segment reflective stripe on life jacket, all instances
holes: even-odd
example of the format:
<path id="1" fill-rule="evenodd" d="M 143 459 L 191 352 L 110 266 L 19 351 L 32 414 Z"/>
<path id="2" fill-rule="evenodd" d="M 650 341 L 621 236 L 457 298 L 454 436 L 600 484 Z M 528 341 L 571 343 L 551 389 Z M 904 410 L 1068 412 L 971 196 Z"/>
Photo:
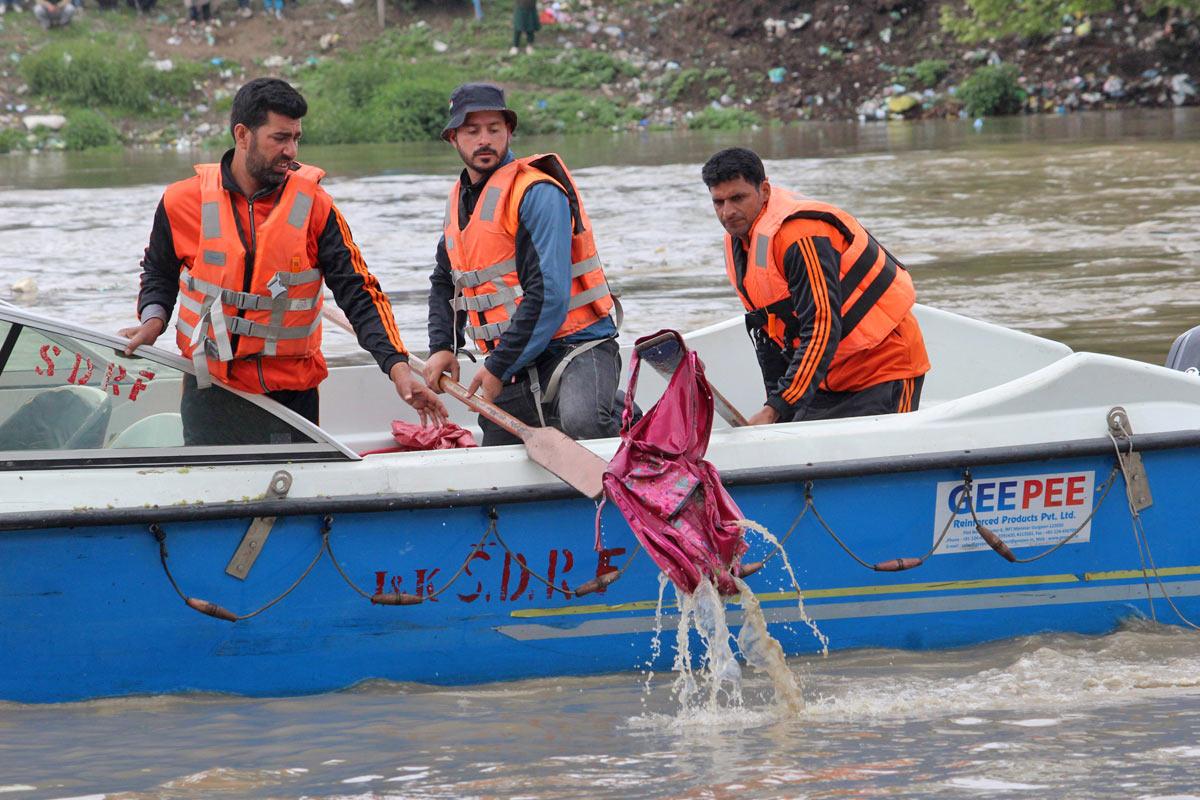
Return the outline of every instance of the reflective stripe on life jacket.
<path id="1" fill-rule="evenodd" d="M 210 385 L 209 362 L 223 362 L 252 357 L 309 357 L 319 352 L 321 337 L 322 275 L 308 257 L 308 223 L 318 183 L 325 173 L 316 167 L 303 166 L 289 174 L 276 204 L 263 224 L 255 227 L 252 238 L 255 248 L 252 275 L 245 276 L 246 252 L 239 235 L 230 194 L 222 187 L 220 164 L 202 164 L 195 167 L 201 181 L 201 231 L 195 259 L 186 260 L 180 275 L 180 305 L 176 339 L 183 356 L 192 358 L 199 387 Z"/>
<path id="2" fill-rule="evenodd" d="M 840 361 L 850 354 L 875 347 L 893 330 L 915 303 L 915 290 L 908 271 L 850 215 L 834 206 L 796 196 L 778 187 L 772 187 L 769 200 L 750 232 L 745 274 L 739 276 L 735 265 L 732 237 L 725 235 L 726 273 L 748 312 L 748 323 L 759 328 L 786 350 L 794 346 L 783 337 L 789 321 L 795 320 L 784 266 L 775 260 L 774 238 L 786 221 L 804 219 L 829 225 L 837 231 L 840 237 L 830 237 L 831 244 L 840 254 L 841 338 L 834 360 Z"/>
<path id="3" fill-rule="evenodd" d="M 575 184 L 560 158 L 555 153 L 516 159 L 493 172 L 464 229 L 459 226 L 461 183 L 456 182 L 450 193 L 444 223 L 445 245 L 456 290 L 451 308 L 469 312 L 465 335 L 475 340 L 482 352 L 488 352 L 509 326 L 524 293 L 518 278 L 516 256 L 516 236 L 519 224 L 518 211 L 525 193 L 534 183 L 549 182 L 564 190 L 568 198 L 573 226 L 571 242 L 571 292 L 567 316 L 552 338 L 561 338 L 588 327 L 608 315 L 614 304 L 593 238 L 592 229 Z"/>

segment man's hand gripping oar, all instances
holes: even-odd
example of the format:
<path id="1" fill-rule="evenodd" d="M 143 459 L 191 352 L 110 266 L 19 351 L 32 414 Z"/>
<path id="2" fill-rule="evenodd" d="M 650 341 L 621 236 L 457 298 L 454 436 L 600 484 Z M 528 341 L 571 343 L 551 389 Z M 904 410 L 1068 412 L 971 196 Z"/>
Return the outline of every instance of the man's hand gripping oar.
<path id="1" fill-rule="evenodd" d="M 602 480 L 608 462 L 554 428 L 529 426 L 481 397 L 471 393 L 450 375 L 439 373 L 437 377 L 440 390 L 454 397 L 474 411 L 521 439 L 531 459 L 588 497 L 594 499 L 602 497 L 604 492 Z M 324 312 L 326 318 L 348 331 L 352 330 L 342 314 L 326 304 Z M 426 372 L 426 362 L 409 353 L 409 363 L 416 371 Z M 457 359 L 451 374 L 457 374 Z"/>

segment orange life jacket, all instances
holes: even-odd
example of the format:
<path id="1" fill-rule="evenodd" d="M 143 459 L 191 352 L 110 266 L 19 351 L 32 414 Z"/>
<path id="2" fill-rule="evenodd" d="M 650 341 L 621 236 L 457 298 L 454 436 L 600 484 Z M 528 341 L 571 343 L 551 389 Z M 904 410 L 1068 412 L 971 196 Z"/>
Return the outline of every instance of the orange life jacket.
<path id="1" fill-rule="evenodd" d="M 523 295 L 516 269 L 516 240 L 519 206 L 526 191 L 537 182 L 550 182 L 564 190 L 568 197 L 573 225 L 571 244 L 571 293 L 567 317 L 552 338 L 561 338 L 586 328 L 606 316 L 614 304 L 594 241 L 591 226 L 574 182 L 560 158 L 555 153 L 517 159 L 501 167 L 490 176 L 465 228 L 459 228 L 460 182 L 456 182 L 450 193 L 444 224 L 445 245 L 457 293 L 452 303 L 455 312 L 468 311 L 467 338 L 475 339 L 482 352 L 488 352 L 507 329 Z"/>
<path id="2" fill-rule="evenodd" d="M 192 358 L 199 387 L 210 385 L 210 365 L 220 378 L 227 374 L 227 364 L 233 360 L 261 357 L 267 369 L 271 358 L 309 358 L 319 352 L 321 339 L 322 275 L 308 257 L 308 219 L 323 171 L 306 165 L 289 173 L 277 202 L 264 223 L 255 229 L 253 270 L 248 283 L 245 274 L 246 252 L 239 236 L 230 195 L 222 186 L 220 164 L 201 164 L 194 167 L 201 180 L 201 232 L 195 259 L 186 259 L 180 274 L 180 304 L 176 339 L 183 356 Z"/>
<path id="3" fill-rule="evenodd" d="M 806 219 L 825 224 L 835 229 L 841 237 L 830 237 L 833 247 L 840 253 L 841 339 L 833 360 L 834 366 L 850 355 L 877 346 L 893 331 L 915 303 L 915 289 L 908 271 L 870 235 L 855 218 L 839 208 L 797 196 L 773 185 L 767 204 L 750 230 L 745 273 L 740 284 L 735 267 L 732 236 L 726 235 L 725 244 L 727 274 L 748 312 L 748 319 L 784 349 L 793 349 L 797 343 L 786 341 L 785 332 L 795 317 L 783 264 L 777 262 L 773 240 L 785 222 L 796 219 Z"/>

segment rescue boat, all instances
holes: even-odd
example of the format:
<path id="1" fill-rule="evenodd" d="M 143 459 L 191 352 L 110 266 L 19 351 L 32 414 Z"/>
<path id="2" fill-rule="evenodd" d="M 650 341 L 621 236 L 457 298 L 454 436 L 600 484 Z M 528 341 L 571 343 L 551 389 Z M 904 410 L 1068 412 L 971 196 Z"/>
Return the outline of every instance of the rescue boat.
<path id="1" fill-rule="evenodd" d="M 611 503 L 603 510 L 533 462 L 521 446 L 396 453 L 391 420 L 415 421 L 374 366 L 335 368 L 323 386 L 321 428 L 261 398 L 229 393 L 232 445 L 189 445 L 180 418 L 180 384 L 191 363 L 165 350 L 146 348 L 127 359 L 123 339 L 10 307 L 0 309 L 0 700 L 54 702 L 133 694 L 191 692 L 284 695 L 330 691 L 373 679 L 442 685 L 671 667 L 671 647 L 651 648 L 655 632 L 675 625 L 671 592 L 659 607 L 658 572 Z M 1200 538 L 1192 503 L 1200 476 L 1200 376 L 1091 352 L 931 308 L 916 308 L 933 360 L 919 411 L 901 415 L 714 430 L 707 452 L 745 516 L 775 535 L 794 571 L 794 583 L 775 545 L 751 530 L 746 561 L 765 562 L 747 581 L 759 598 L 772 632 L 790 656 L 817 653 L 823 645 L 801 620 L 799 601 L 833 648 L 944 648 L 1049 631 L 1105 634 L 1133 616 L 1174 624 L 1200 620 Z M 694 332 L 685 338 L 706 364 L 708 378 L 732 405 L 751 412 L 762 404 L 761 378 L 740 318 Z M 665 386 L 661 377 L 643 369 L 637 400 L 646 407 Z M 582 444 L 606 460 L 619 444 L 612 438 Z M 473 414 L 456 408 L 457 423 L 473 428 Z"/>

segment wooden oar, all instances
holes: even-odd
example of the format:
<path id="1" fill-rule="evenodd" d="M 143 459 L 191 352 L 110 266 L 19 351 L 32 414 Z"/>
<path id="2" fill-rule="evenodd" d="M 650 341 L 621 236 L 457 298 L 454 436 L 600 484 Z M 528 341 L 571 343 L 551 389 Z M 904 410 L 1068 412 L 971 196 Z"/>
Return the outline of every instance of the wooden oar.
<path id="1" fill-rule="evenodd" d="M 444 374 L 440 378 L 441 391 L 454 397 L 476 412 L 520 439 L 524 444 L 531 459 L 589 498 L 598 499 L 604 495 L 602 480 L 608 462 L 555 428 L 530 426 L 480 397 L 469 394 L 465 387 Z M 327 301 L 323 306 L 324 317 L 353 335 L 354 330 L 343 313 Z M 410 352 L 409 363 L 414 370 L 424 372 L 425 362 Z"/>
<path id="2" fill-rule="evenodd" d="M 663 334 L 647 340 L 637 345 L 637 350 L 641 358 L 648 362 L 657 372 L 669 380 L 682 360 L 683 351 L 676 336 L 669 334 Z M 721 417 L 734 428 L 748 425 L 747 419 L 710 383 L 710 387 L 714 400 L 714 408 Z"/>

